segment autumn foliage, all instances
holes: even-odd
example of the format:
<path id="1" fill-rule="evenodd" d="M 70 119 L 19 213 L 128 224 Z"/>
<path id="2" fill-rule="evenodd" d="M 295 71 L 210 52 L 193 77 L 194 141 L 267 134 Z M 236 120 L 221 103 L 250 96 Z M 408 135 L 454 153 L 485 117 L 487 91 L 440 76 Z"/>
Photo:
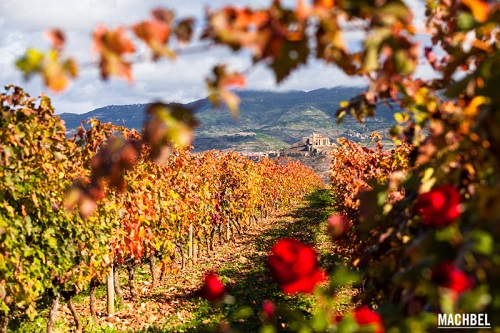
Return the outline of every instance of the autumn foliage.
<path id="1" fill-rule="evenodd" d="M 499 327 L 500 295 L 498 254 L 500 210 L 500 97 L 498 93 L 500 45 L 499 19 L 500 5 L 493 1 L 473 0 L 452 1 L 444 0 L 427 1 L 423 19 L 417 17 L 407 3 L 399 0 L 357 1 L 300 0 L 291 9 L 275 1 L 263 10 L 230 6 L 208 11 L 201 38 L 211 45 L 225 46 L 234 51 L 247 49 L 254 65 L 265 64 L 280 83 L 295 70 L 315 58 L 324 63 L 334 65 L 346 75 L 365 79 L 368 85 L 366 92 L 341 103 L 336 113 L 339 121 L 350 114 L 360 121 L 376 115 L 377 106 L 382 102 L 399 108 L 394 114 L 396 125 L 389 131 L 395 142 L 391 150 L 372 148 L 341 139 L 333 155 L 331 183 L 339 214 L 348 220 L 347 242 L 343 243 L 351 253 L 350 264 L 361 276 L 359 291 L 354 300 L 362 306 L 340 319 L 326 310 L 315 325 L 314 331 L 353 332 L 366 329 L 395 332 L 424 332 L 435 329 L 438 313 L 488 313 L 493 327 Z M 184 161 L 224 171 L 225 178 L 206 173 L 216 190 L 211 197 L 198 196 L 204 183 L 187 172 L 169 176 L 169 186 L 181 197 L 190 197 L 205 214 L 197 216 L 187 206 L 184 211 L 182 200 L 168 192 L 155 193 L 169 198 L 169 204 L 136 220 L 143 207 L 151 207 L 152 199 L 146 197 L 130 207 L 124 205 L 129 222 L 121 231 L 126 235 L 142 234 L 144 241 L 137 242 L 116 237 L 116 247 L 128 255 L 146 253 L 155 248 L 156 231 L 147 224 L 165 211 L 173 215 L 179 241 L 189 221 L 194 221 L 200 240 L 215 226 L 238 227 L 261 202 L 254 203 L 251 181 L 257 182 L 281 171 L 280 166 L 267 161 L 258 173 L 262 178 L 243 177 L 236 170 L 248 168 L 253 172 L 260 167 L 247 163 L 237 156 L 221 157 L 222 163 L 208 153 L 199 161 L 180 152 L 171 162 L 170 168 L 183 171 Z M 142 156 L 144 147 L 151 146 L 149 160 L 164 161 L 171 149 L 166 143 L 172 138 L 184 142 L 194 124 L 192 117 L 184 118 L 165 104 L 157 109 L 150 109 L 151 121 L 147 123 L 141 139 L 110 140 L 94 157 L 92 174 L 73 186 L 75 205 L 87 216 L 98 210 L 97 202 L 106 187 L 124 188 L 138 177 L 139 191 L 152 181 L 140 177 L 159 177 L 156 168 L 135 160 L 134 168 L 128 167 L 129 156 Z M 169 45 L 172 36 L 185 43 L 191 37 L 192 21 L 176 19 L 170 11 L 158 10 L 150 20 L 118 28 L 97 27 L 93 36 L 102 77 L 118 76 L 130 81 L 132 62 L 127 59 L 138 50 L 131 41 L 132 33 L 151 49 L 151 59 L 177 54 Z M 56 30 L 49 34 L 53 45 L 49 51 L 29 49 L 16 65 L 27 76 L 40 75 L 51 90 L 60 91 L 78 74 L 76 62 L 63 54 L 64 35 Z M 274 248 L 270 268 L 293 273 L 290 281 L 275 273 L 275 280 L 284 287 L 303 278 L 294 271 L 295 252 L 306 253 L 306 282 L 300 291 L 308 291 L 318 270 L 309 250 L 296 245 Z M 227 87 L 244 85 L 245 80 L 240 73 L 230 71 L 224 64 L 217 64 L 207 81 L 210 97 L 217 105 L 224 101 L 235 114 L 239 99 Z M 67 225 L 69 221 L 47 205 L 39 205 L 33 198 L 33 207 L 2 205 L 2 213 L 20 225 L 48 210 Z M 51 231 L 45 238 L 36 232 L 19 239 L 2 225 L 0 234 L 11 239 L 14 248 L 33 242 L 49 247 L 55 243 Z M 271 197 L 272 204 L 286 204 L 293 198 L 282 194 L 283 189 L 296 189 L 294 183 L 284 178 L 273 178 L 279 186 L 265 187 L 261 193 Z M 12 125 L 6 142 L 17 144 L 17 148 L 1 155 L 3 159 L 31 156 L 23 142 L 25 133 Z M 5 281 L 1 280 L 2 310 L 19 301 L 37 296 L 25 287 L 12 288 L 13 297 L 4 297 Z M 11 105 L 29 119 L 31 112 L 20 106 L 15 93 L 2 99 L 10 105 L 2 111 L 12 115 Z M 24 271 L 15 270 L 19 263 L 9 261 L 5 266 L 14 271 L 12 285 L 28 285 Z M 21 197 L 6 169 L 2 169 L 3 185 L 14 198 Z M 359 33 L 361 41 L 353 46 L 346 40 L 350 32 Z M 34 289 L 40 292 L 55 282 L 33 282 Z M 8 258 L 22 259 L 37 254 L 28 250 Z M 428 79 L 419 74 L 422 68 L 433 70 Z M 110 190 L 106 200 L 124 198 Z M 121 157 L 110 164 L 110 154 L 117 154 Z M 194 181 L 194 192 L 183 183 Z M 140 175 L 133 174 L 137 168 L 144 168 Z M 330 286 L 335 284 L 335 276 L 330 276 Z M 112 226 L 114 213 L 108 211 Z M 182 135 L 173 130 L 178 124 Z M 1 119 L 8 122 L 13 118 L 8 116 Z M 55 278 L 65 271 L 56 271 Z M 91 267 L 102 265 L 97 261 Z"/>
<path id="2" fill-rule="evenodd" d="M 351 217 L 364 213 L 360 208 L 359 195 L 365 191 L 372 189 L 375 184 L 389 181 L 391 175 L 398 171 L 403 172 L 407 170 L 408 164 L 409 146 L 403 144 L 391 150 L 384 150 L 380 142 L 381 136 L 377 133 L 373 133 L 372 138 L 376 143 L 376 148 L 369 148 L 345 139 L 339 139 L 330 165 L 330 182 L 332 186 L 332 192 L 336 199 L 339 212 Z M 390 196 L 396 200 L 400 195 L 400 189 L 395 182 L 392 182 Z"/>
<path id="3" fill-rule="evenodd" d="M 61 119 L 54 115 L 49 98 L 32 99 L 18 87 L 9 86 L 0 96 L 2 105 L 2 128 L 0 146 L 2 162 L 0 169 L 0 200 L 1 274 L 0 287 L 0 304 L 3 314 L 25 312 L 33 317 L 37 299 L 50 291 L 55 294 L 70 290 L 74 292 L 84 289 L 91 280 L 102 278 L 113 264 L 124 264 L 158 255 L 162 257 L 159 267 L 166 272 L 176 272 L 175 259 L 180 253 L 183 257 L 187 250 L 210 253 L 216 240 L 224 242 L 244 233 L 249 227 L 270 212 L 297 202 L 312 189 L 323 186 L 322 181 L 312 170 L 296 162 L 263 160 L 256 163 L 237 153 L 211 151 L 197 154 L 174 146 L 164 165 L 159 165 L 147 159 L 154 147 L 142 145 L 141 155 L 136 154 L 137 148 L 121 144 L 139 142 L 140 136 L 137 132 L 92 120 L 79 130 L 73 138 L 67 140 Z M 213 275 L 207 275 L 203 296 L 212 301 L 220 298 L 224 288 Z M 113 150 L 114 161 L 107 160 L 107 149 Z M 77 200 L 79 209 L 69 210 L 64 207 L 72 207 Z"/>

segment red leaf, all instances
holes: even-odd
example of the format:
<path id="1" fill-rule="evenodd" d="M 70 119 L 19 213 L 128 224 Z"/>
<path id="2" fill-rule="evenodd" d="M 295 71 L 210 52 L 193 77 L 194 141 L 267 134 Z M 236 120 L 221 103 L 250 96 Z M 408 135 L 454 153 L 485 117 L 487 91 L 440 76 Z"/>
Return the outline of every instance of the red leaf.
<path id="1" fill-rule="evenodd" d="M 153 16 L 156 20 L 161 21 L 169 25 L 171 24 L 174 18 L 174 13 L 170 10 L 165 9 L 161 8 L 157 8 L 153 10 L 152 13 Z"/>
<path id="2" fill-rule="evenodd" d="M 46 38 L 50 40 L 53 45 L 52 47 L 57 50 L 60 51 L 63 47 L 66 39 L 63 31 L 59 29 L 52 29 L 51 30 L 47 30 L 44 34 Z"/>
<path id="3" fill-rule="evenodd" d="M 179 42 L 184 43 L 188 43 L 191 39 L 193 34 L 193 30 L 194 20 L 190 18 L 187 18 L 178 23 L 177 27 L 176 27 L 174 32 Z"/>
<path id="4" fill-rule="evenodd" d="M 246 84 L 246 77 L 242 74 L 237 72 L 233 72 L 229 74 L 224 76 L 221 80 L 220 86 L 224 87 L 228 87 L 232 86 L 237 87 L 244 87 Z"/>

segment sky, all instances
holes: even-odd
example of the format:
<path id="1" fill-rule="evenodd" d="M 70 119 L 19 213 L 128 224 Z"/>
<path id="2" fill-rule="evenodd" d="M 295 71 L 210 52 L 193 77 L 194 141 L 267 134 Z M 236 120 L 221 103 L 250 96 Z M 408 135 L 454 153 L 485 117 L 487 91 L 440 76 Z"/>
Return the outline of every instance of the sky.
<path id="1" fill-rule="evenodd" d="M 249 5 L 256 8 L 269 6 L 270 0 L 91 0 L 0 0 L 0 82 L 2 86 L 11 83 L 20 85 L 34 97 L 43 92 L 50 97 L 57 113 L 69 112 L 76 113 L 84 113 L 103 106 L 144 103 L 159 100 L 166 102 L 190 102 L 206 96 L 205 79 L 214 65 L 227 62 L 230 70 L 244 70 L 250 67 L 250 55 L 245 52 L 232 53 L 225 48 L 216 48 L 207 52 L 199 52 L 180 55 L 175 61 L 163 60 L 155 63 L 148 61 L 135 64 L 133 68 L 134 81 L 131 85 L 118 77 L 102 82 L 96 64 L 97 57 L 92 52 L 92 31 L 101 22 L 111 29 L 120 25 L 130 25 L 150 17 L 151 10 L 158 7 L 173 9 L 178 17 L 192 16 L 196 18 L 198 30 L 204 25 L 204 7 L 217 8 L 227 4 Z M 47 51 L 51 44 L 43 37 L 43 32 L 52 28 L 59 28 L 65 31 L 67 39 L 65 54 L 73 56 L 81 65 L 79 76 L 63 93 L 55 93 L 48 90 L 38 76 L 26 82 L 13 64 L 30 46 Z M 247 89 L 280 91 L 293 90 L 302 90 L 307 91 L 320 88 L 329 88 L 342 85 L 355 86 L 368 84 L 362 79 L 349 78 L 336 68 L 318 61 L 314 61 L 297 70 L 280 85 L 276 85 L 272 72 L 263 65 L 253 66 L 247 78 Z M 362 34 L 353 33 L 346 37 L 349 45 L 356 46 L 362 41 Z M 419 0 L 408 0 L 409 4 L 420 13 L 424 7 Z M 296 0 L 281 0 L 284 5 L 295 6 Z"/>

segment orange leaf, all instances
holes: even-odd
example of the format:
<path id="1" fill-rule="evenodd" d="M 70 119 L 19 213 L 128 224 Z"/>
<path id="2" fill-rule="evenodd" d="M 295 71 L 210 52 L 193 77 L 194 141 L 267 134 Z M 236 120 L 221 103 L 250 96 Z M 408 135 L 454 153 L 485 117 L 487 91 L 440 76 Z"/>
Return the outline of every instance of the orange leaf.
<path id="1" fill-rule="evenodd" d="M 318 0 L 314 1 L 314 7 L 320 7 L 324 9 L 331 9 L 335 5 L 335 1 L 333 0 Z"/>
<path id="2" fill-rule="evenodd" d="M 52 50 L 47 53 L 45 65 L 41 71 L 45 84 L 52 90 L 56 92 L 60 92 L 64 90 L 68 83 L 68 76 L 73 77 L 73 78 L 77 76 L 78 69 L 76 64 L 73 59 L 69 59 L 62 63 L 60 62 L 58 53 L 56 50 Z"/>
<path id="3" fill-rule="evenodd" d="M 44 81 L 45 83 L 52 91 L 57 92 L 62 92 L 66 87 L 68 83 L 68 81 L 66 77 L 62 72 L 58 72 L 52 75 L 44 76 Z"/>
<path id="4" fill-rule="evenodd" d="M 168 41 L 170 31 L 170 27 L 162 21 L 154 20 L 150 21 L 144 21 L 140 23 L 133 26 L 133 29 L 135 33 L 139 38 L 144 40 L 148 45 L 150 45 L 155 42 L 164 43 Z"/>
<path id="5" fill-rule="evenodd" d="M 125 30 L 122 26 L 113 31 L 108 30 L 105 26 L 100 25 L 95 30 L 93 35 L 94 41 L 94 49 L 101 54 L 101 58 L 100 65 L 102 78 L 107 79 L 111 75 L 123 77 L 130 82 L 132 81 L 131 64 L 123 59 L 123 55 L 126 53 L 131 53 L 135 52 L 135 47 L 131 40 L 124 34 Z"/>
<path id="6" fill-rule="evenodd" d="M 131 68 L 131 64 L 128 62 L 122 60 L 122 59 L 112 55 L 105 54 L 101 59 L 100 67 L 101 69 L 101 74 L 103 79 L 107 79 L 111 75 L 115 75 L 123 78 L 130 83 L 133 81 L 132 73 Z"/>
<path id="7" fill-rule="evenodd" d="M 97 52 L 101 52 L 108 51 L 112 53 L 116 54 L 120 56 L 126 53 L 131 53 L 135 52 L 135 47 L 131 40 L 125 36 L 125 30 L 122 26 L 113 31 L 109 30 L 103 25 L 96 26 L 93 36 L 94 42 L 94 47 Z"/>
<path id="8" fill-rule="evenodd" d="M 234 72 L 228 75 L 224 76 L 221 80 L 220 85 L 224 87 L 234 86 L 235 87 L 244 87 L 246 84 L 246 77 L 240 73 Z"/>
<path id="9" fill-rule="evenodd" d="M 296 15 L 298 20 L 301 21 L 307 20 L 307 19 L 311 14 L 312 11 L 310 6 L 304 1 L 306 0 L 297 0 L 297 4 L 295 12 L 295 16 Z"/>
<path id="10" fill-rule="evenodd" d="M 168 41 L 170 34 L 170 26 L 163 21 L 157 20 L 150 21 L 144 21 L 132 27 L 137 37 L 141 39 L 150 47 L 153 52 L 153 58 L 157 59 L 162 56 L 167 56 L 171 58 L 175 58 L 175 53 L 168 48 L 164 44 Z"/>
<path id="11" fill-rule="evenodd" d="M 462 0 L 462 3 L 467 6 L 471 10 L 472 14 L 477 21 L 482 23 L 486 21 L 488 17 L 490 10 L 489 6 L 487 2 L 483 0 Z"/>

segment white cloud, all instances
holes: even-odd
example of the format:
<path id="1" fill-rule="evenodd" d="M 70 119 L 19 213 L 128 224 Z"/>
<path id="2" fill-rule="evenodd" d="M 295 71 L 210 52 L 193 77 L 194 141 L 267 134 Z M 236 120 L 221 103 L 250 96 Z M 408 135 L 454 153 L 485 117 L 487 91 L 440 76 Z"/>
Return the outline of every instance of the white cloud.
<path id="1" fill-rule="evenodd" d="M 425 1 L 419 0 L 404 0 L 404 1 L 409 8 L 410 8 L 414 15 L 413 20 L 414 23 L 417 28 L 424 28 L 425 24 Z"/>
<path id="2" fill-rule="evenodd" d="M 96 67 L 89 65 L 92 59 L 91 46 L 91 33 L 96 25 L 103 22 L 110 27 L 115 27 L 120 24 L 130 24 L 149 17 L 151 9 L 161 6 L 174 9 L 180 16 L 195 16 L 201 22 L 205 7 L 218 8 L 228 3 L 258 7 L 267 7 L 272 0 L 215 1 L 211 0 L 67 0 L 0 0 L 0 72 L 2 84 L 13 83 L 23 86 L 33 97 L 46 90 L 39 78 L 26 83 L 13 65 L 14 61 L 21 56 L 28 47 L 47 49 L 48 43 L 42 36 L 43 31 L 55 27 L 61 28 L 68 34 L 67 53 L 75 57 L 83 65 L 78 79 L 62 94 L 49 93 L 57 112 L 71 112 L 82 113 L 105 105 L 145 103 L 157 99 L 168 101 L 187 102 L 204 97 L 206 93 L 204 80 L 213 65 L 223 62 L 228 63 L 230 70 L 245 70 L 251 66 L 251 57 L 246 52 L 232 53 L 225 49 L 217 49 L 199 53 L 182 55 L 174 62 L 167 60 L 156 63 L 145 62 L 134 65 L 134 83 L 130 85 L 119 79 L 113 78 L 106 82 L 101 81 Z M 308 90 L 339 85 L 357 85 L 366 83 L 362 80 L 349 78 L 333 66 L 314 61 L 306 67 L 302 67 L 296 71 L 278 87 L 272 74 L 263 64 L 249 70 L 248 81 L 248 89 L 279 90 Z M 354 48 L 359 47 L 363 34 L 350 33 L 346 37 L 348 44 Z M 295 6 L 296 0 L 282 1 L 284 5 Z M 418 0 L 410 0 L 412 5 Z"/>

